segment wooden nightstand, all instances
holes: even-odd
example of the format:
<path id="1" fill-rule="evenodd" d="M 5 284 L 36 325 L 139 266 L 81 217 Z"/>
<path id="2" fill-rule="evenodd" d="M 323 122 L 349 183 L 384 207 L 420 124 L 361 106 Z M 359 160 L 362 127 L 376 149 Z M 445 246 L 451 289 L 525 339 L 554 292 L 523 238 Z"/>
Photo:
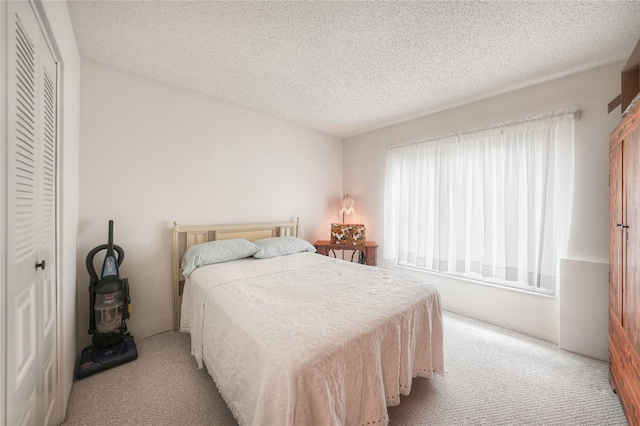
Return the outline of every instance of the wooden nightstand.
<path id="1" fill-rule="evenodd" d="M 324 255 L 328 256 L 331 250 L 342 250 L 359 251 L 363 254 L 366 265 L 375 266 L 377 265 L 377 249 L 378 245 L 373 241 L 368 241 L 364 244 L 353 245 L 339 244 L 331 244 L 329 240 L 319 240 L 314 244 L 318 253 Z"/>

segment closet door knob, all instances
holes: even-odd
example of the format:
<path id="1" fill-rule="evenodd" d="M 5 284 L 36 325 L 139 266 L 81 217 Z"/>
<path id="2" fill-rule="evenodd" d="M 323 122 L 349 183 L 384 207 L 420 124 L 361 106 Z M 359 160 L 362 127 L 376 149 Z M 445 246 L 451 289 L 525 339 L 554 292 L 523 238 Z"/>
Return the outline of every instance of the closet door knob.
<path id="1" fill-rule="evenodd" d="M 40 263 L 36 262 L 35 269 L 36 267 L 36 270 L 39 268 L 45 269 L 45 260 L 41 260 L 43 261 Z"/>

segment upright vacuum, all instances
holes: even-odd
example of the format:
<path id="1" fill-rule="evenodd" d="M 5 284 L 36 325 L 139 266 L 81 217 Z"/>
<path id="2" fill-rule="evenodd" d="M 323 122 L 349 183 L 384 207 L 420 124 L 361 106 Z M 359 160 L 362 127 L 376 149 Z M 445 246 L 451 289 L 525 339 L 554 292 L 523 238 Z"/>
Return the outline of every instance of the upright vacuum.
<path id="1" fill-rule="evenodd" d="M 129 293 L 129 284 L 127 278 L 119 278 L 119 268 L 122 264 L 125 256 L 124 251 L 120 246 L 113 244 L 113 221 L 109 220 L 109 226 L 108 243 L 96 247 L 89 252 L 86 259 L 86 266 L 90 276 L 89 288 L 90 296 L 90 325 L 89 332 L 92 336 L 92 345 L 83 350 L 76 370 L 76 378 L 80 379 L 136 359 L 138 355 L 136 346 L 133 337 L 127 331 L 126 321 L 129 317 L 130 298 Z M 94 267 L 94 257 L 104 249 L 106 252 L 102 267 L 102 272 L 99 279 Z"/>

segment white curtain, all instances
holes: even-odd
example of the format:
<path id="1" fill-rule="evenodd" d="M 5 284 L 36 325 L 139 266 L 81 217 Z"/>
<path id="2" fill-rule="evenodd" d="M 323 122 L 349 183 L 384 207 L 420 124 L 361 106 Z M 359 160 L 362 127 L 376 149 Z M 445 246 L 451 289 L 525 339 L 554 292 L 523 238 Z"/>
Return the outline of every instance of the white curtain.
<path id="1" fill-rule="evenodd" d="M 397 259 L 398 264 L 429 270 L 478 278 L 496 283 L 528 288 L 546 293 L 555 294 L 559 245 L 557 208 L 558 178 L 557 162 L 559 145 L 570 148 L 573 144 L 573 122 L 577 111 L 571 110 L 546 114 L 512 123 L 404 146 L 390 148 L 387 157 L 385 191 L 385 234 L 384 257 Z M 565 227 L 566 222 L 563 217 L 559 219 Z M 564 140 L 558 141 L 559 133 Z"/>

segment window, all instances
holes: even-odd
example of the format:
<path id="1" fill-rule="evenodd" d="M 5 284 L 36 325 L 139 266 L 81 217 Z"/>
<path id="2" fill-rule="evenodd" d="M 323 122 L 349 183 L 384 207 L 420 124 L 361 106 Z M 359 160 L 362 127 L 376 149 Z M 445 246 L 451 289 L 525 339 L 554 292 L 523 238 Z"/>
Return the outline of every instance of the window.
<path id="1" fill-rule="evenodd" d="M 534 117 L 515 122 L 392 148 L 388 150 L 385 183 L 385 239 L 384 258 L 395 258 L 398 265 L 451 274 L 555 295 L 559 259 L 566 247 L 566 231 L 570 214 L 570 180 L 572 165 L 573 129 L 577 111 L 573 109 Z"/>

